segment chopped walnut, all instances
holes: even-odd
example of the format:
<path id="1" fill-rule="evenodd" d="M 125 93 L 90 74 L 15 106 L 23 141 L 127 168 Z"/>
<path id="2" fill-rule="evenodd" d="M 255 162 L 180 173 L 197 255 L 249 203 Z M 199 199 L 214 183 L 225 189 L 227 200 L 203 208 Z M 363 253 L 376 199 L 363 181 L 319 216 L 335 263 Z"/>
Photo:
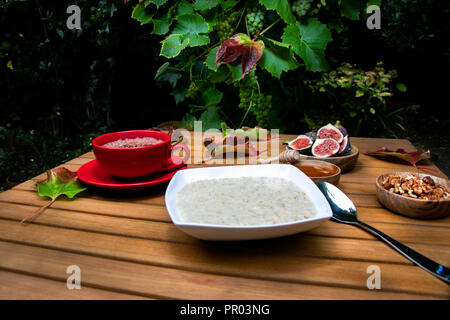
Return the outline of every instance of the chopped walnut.
<path id="1" fill-rule="evenodd" d="M 399 175 L 390 175 L 383 180 L 382 184 L 384 188 L 390 192 L 407 197 L 425 200 L 443 200 L 450 199 L 450 191 L 444 186 L 435 182 L 431 177 L 427 176 L 421 178 L 416 175 L 401 176 Z"/>

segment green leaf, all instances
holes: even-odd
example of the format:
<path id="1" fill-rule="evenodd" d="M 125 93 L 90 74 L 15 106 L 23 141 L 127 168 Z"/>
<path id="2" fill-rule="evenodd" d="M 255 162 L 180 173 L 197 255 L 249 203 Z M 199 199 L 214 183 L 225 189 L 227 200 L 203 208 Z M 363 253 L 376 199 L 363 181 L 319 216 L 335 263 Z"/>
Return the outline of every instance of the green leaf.
<path id="1" fill-rule="evenodd" d="M 47 179 L 36 183 L 37 184 L 38 194 L 43 197 L 48 197 L 52 200 L 43 206 L 34 211 L 21 220 L 21 224 L 29 218 L 38 213 L 49 206 L 61 195 L 65 195 L 69 198 L 73 198 L 77 194 L 87 189 L 88 188 L 83 187 L 78 183 L 77 176 L 76 172 L 73 172 L 64 167 L 60 167 L 55 169 L 49 170 L 47 172 Z"/>
<path id="2" fill-rule="evenodd" d="M 352 20 L 357 20 L 359 19 L 360 11 L 362 10 L 365 1 L 357 0 L 341 0 L 340 3 L 340 7 L 341 15 L 346 17 Z"/>
<path id="3" fill-rule="evenodd" d="M 225 10 L 231 7 L 233 7 L 240 1 L 238 0 L 222 0 L 221 3 L 222 10 L 223 9 Z"/>
<path id="4" fill-rule="evenodd" d="M 169 31 L 170 25 L 172 24 L 172 20 L 167 16 L 162 17 L 164 18 L 158 19 L 153 19 L 154 27 L 152 33 L 152 34 L 163 35 L 167 34 Z"/>
<path id="5" fill-rule="evenodd" d="M 407 88 L 405 84 L 403 83 L 397 83 L 396 86 L 397 90 L 399 90 L 401 92 L 406 92 L 407 90 Z"/>
<path id="6" fill-rule="evenodd" d="M 234 83 L 234 81 L 238 81 L 242 79 L 242 66 L 240 63 L 236 63 L 230 64 L 232 63 L 227 63 L 227 65 L 231 73 L 231 79 Z"/>
<path id="7" fill-rule="evenodd" d="M 156 74 L 154 79 L 159 82 L 161 82 L 165 81 L 169 82 L 173 89 L 174 88 L 175 88 L 178 81 L 182 76 L 180 72 L 176 69 L 172 67 L 170 67 L 170 63 L 166 62 L 159 68 Z"/>
<path id="8" fill-rule="evenodd" d="M 208 32 L 209 27 L 207 23 L 201 15 L 197 14 L 187 14 L 177 17 L 177 24 L 173 32 L 175 34 L 195 34 L 204 33 Z"/>
<path id="9" fill-rule="evenodd" d="M 193 115 L 189 114 L 185 114 L 182 119 L 182 126 L 185 128 L 189 130 L 193 130 L 194 126 L 194 121 L 196 121 L 196 119 Z"/>
<path id="10" fill-rule="evenodd" d="M 217 71 L 218 67 L 215 63 L 217 52 L 219 48 L 219 46 L 217 46 L 210 51 L 207 56 L 204 63 L 210 70 Z"/>
<path id="11" fill-rule="evenodd" d="M 174 97 L 176 105 L 177 105 L 185 100 L 186 96 L 188 90 L 185 88 L 174 88 L 176 89 L 171 92 L 171 95 Z"/>
<path id="12" fill-rule="evenodd" d="M 159 76 L 165 72 L 170 65 L 170 63 L 169 62 L 165 62 L 157 71 L 154 78 L 156 80 Z"/>
<path id="13" fill-rule="evenodd" d="M 168 58 L 172 58 L 177 56 L 184 48 L 186 48 L 189 43 L 189 39 L 183 39 L 183 35 L 179 34 L 172 34 L 165 38 L 166 39 L 161 42 L 162 44 L 160 55 Z"/>
<path id="14" fill-rule="evenodd" d="M 145 6 L 148 6 L 150 4 L 155 4 L 157 7 L 158 8 L 166 3 L 169 0 L 146 0 L 145 2 Z"/>
<path id="15" fill-rule="evenodd" d="M 209 108 L 203 112 L 198 121 L 202 121 L 202 130 L 205 131 L 212 128 L 219 129 L 221 128 L 221 124 L 223 121 L 219 113 L 220 109 L 219 107 L 211 107 Z"/>
<path id="16" fill-rule="evenodd" d="M 37 182 L 38 192 L 39 195 L 49 197 L 54 200 L 61 195 L 65 195 L 70 198 L 72 198 L 78 193 L 87 189 L 88 188 L 83 187 L 78 183 L 77 178 L 76 172 L 72 172 L 64 167 L 59 168 L 47 171 L 47 179 L 41 182 Z"/>
<path id="17" fill-rule="evenodd" d="M 265 43 L 265 47 L 264 52 L 258 64 L 262 68 L 266 70 L 275 77 L 279 79 L 282 72 L 286 71 L 293 70 L 299 67 L 299 64 L 295 58 L 292 51 L 289 47 L 289 45 L 264 37 L 260 36 Z"/>
<path id="18" fill-rule="evenodd" d="M 180 16 L 188 14 L 193 14 L 194 12 L 192 4 L 191 4 L 186 1 L 183 1 L 179 3 L 177 9 L 177 16 Z"/>
<path id="19" fill-rule="evenodd" d="M 209 106 L 216 105 L 222 100 L 223 94 L 223 93 L 218 90 L 214 88 L 209 88 L 209 89 L 203 92 L 202 95 L 203 99 L 205 102 L 205 106 Z"/>
<path id="20" fill-rule="evenodd" d="M 195 47 L 205 45 L 210 43 L 210 40 L 208 36 L 206 35 L 189 34 L 183 36 L 183 40 L 187 40 L 189 41 L 188 44 L 189 47 Z"/>
<path id="21" fill-rule="evenodd" d="M 152 17 L 153 19 L 154 14 L 151 14 L 146 11 L 146 7 L 144 3 L 139 3 L 141 4 L 136 5 L 133 10 L 132 13 L 132 18 L 133 18 L 141 23 L 141 25 L 144 25 L 149 23 L 152 22 Z"/>
<path id="22" fill-rule="evenodd" d="M 290 3 L 286 0 L 259 0 L 259 3 L 263 5 L 268 9 L 270 10 L 274 10 L 278 13 L 282 20 L 286 22 L 287 23 L 295 23 L 296 19 L 292 12 Z"/>
<path id="23" fill-rule="evenodd" d="M 196 0 L 196 1 L 193 6 L 195 10 L 201 10 L 199 11 L 207 10 L 211 9 L 215 7 L 219 4 L 219 1 L 217 0 Z"/>
<path id="24" fill-rule="evenodd" d="M 229 78 L 230 74 L 231 74 L 229 68 L 228 68 L 224 66 L 220 66 L 216 72 L 211 72 L 209 73 L 207 78 L 209 82 L 215 83 L 222 82 Z"/>
<path id="25" fill-rule="evenodd" d="M 316 71 L 326 71 L 329 67 L 324 54 L 327 45 L 332 39 L 331 34 L 326 25 L 321 23 L 315 18 L 309 18 L 305 24 L 296 23 L 296 25 L 288 25 L 284 30 L 282 38 L 283 42 L 292 45 L 295 53 L 303 59 L 307 70 Z"/>

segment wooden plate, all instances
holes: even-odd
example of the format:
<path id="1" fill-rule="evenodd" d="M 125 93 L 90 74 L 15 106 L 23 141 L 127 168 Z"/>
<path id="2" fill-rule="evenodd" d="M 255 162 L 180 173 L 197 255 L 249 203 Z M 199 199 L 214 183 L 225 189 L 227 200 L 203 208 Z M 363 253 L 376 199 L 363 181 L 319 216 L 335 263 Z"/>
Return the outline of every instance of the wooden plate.
<path id="1" fill-rule="evenodd" d="M 390 172 L 392 173 L 387 173 L 380 176 L 376 179 L 376 195 L 381 204 L 393 211 L 400 214 L 414 218 L 427 219 L 439 218 L 448 216 L 450 212 L 450 199 L 446 200 L 424 200 L 409 198 L 390 192 L 383 187 L 382 183 L 385 178 L 390 175 L 411 175 L 411 172 Z M 426 174 L 413 173 L 422 178 L 429 175 L 435 182 L 450 188 L 450 184 L 448 179 L 446 179 Z"/>
<path id="2" fill-rule="evenodd" d="M 340 167 L 342 173 L 350 171 L 356 164 L 359 155 L 359 151 L 357 147 L 353 145 L 352 144 L 350 154 L 343 156 L 336 156 L 324 158 L 320 158 L 313 156 L 311 156 L 300 154 L 301 158 L 307 160 L 316 160 L 325 161 L 333 164 L 339 167 Z M 288 147 L 285 147 L 289 150 L 293 150 Z"/>
<path id="3" fill-rule="evenodd" d="M 302 171 L 301 166 L 309 166 L 322 167 L 329 170 L 335 172 L 328 176 L 315 177 L 311 176 L 304 172 L 314 183 L 324 182 L 328 182 L 332 184 L 337 185 L 340 179 L 341 171 L 340 167 L 333 164 L 329 162 L 318 160 L 300 160 L 291 164 L 295 166 Z"/>

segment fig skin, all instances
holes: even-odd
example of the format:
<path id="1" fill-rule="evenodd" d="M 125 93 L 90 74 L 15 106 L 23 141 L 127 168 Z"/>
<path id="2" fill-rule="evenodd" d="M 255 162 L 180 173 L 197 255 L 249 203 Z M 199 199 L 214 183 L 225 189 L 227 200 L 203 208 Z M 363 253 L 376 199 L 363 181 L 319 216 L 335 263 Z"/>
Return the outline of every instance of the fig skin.
<path id="1" fill-rule="evenodd" d="M 337 120 L 334 126 L 338 129 L 340 130 L 344 137 L 347 136 L 348 136 L 348 132 L 346 128 L 342 126 L 340 121 L 338 120 Z"/>
<path id="2" fill-rule="evenodd" d="M 339 151 L 337 155 L 339 156 L 343 156 L 348 154 L 349 152 L 350 154 L 351 148 L 350 140 L 348 136 L 348 135 L 344 137 L 344 139 L 340 145 L 340 150 L 343 149 L 341 150 L 343 151 Z M 343 145 L 345 145 L 346 146 L 342 149 Z"/>

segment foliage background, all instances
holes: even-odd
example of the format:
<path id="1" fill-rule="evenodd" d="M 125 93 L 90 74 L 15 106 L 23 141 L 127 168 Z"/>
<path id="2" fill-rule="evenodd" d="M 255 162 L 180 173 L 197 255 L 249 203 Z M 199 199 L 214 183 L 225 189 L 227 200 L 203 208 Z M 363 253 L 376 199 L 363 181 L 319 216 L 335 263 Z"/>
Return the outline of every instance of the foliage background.
<path id="1" fill-rule="evenodd" d="M 0 1 L 0 129 L 0 185 L 3 189 L 34 176 L 47 169 L 89 150 L 91 138 L 103 132 L 115 130 L 152 127 L 167 120 L 181 120 L 191 109 L 188 101 L 176 104 L 172 94 L 173 88 L 167 81 L 160 86 L 154 79 L 157 69 L 168 60 L 160 55 L 161 37 L 152 33 L 152 25 L 142 26 L 130 17 L 136 2 L 80 0 L 76 1 L 18 0 L 14 1 Z M 382 2 L 382 30 L 367 30 L 364 19 L 354 20 L 344 19 L 341 33 L 334 32 L 325 52 L 331 71 L 346 61 L 363 70 L 373 70 L 377 62 L 383 61 L 386 70 L 398 70 L 398 81 L 406 84 L 407 92 L 396 92 L 387 104 L 391 111 L 414 105 L 418 107 L 404 109 L 401 113 L 400 126 L 389 127 L 399 138 L 409 138 L 420 147 L 431 148 L 434 159 L 445 168 L 448 158 L 449 116 L 445 108 L 448 102 L 449 49 L 448 43 L 450 14 L 448 0 L 387 0 Z M 306 82 L 321 80 L 322 73 L 299 70 L 283 73 L 277 83 L 264 71 L 257 71 L 261 87 L 273 96 L 274 113 L 272 127 L 277 127 L 288 133 L 301 133 L 307 131 L 312 123 L 319 125 L 339 119 L 352 130 L 356 128 L 358 119 L 350 117 L 348 112 L 326 96 L 315 93 Z M 68 4 L 77 4 L 82 10 L 82 31 L 68 30 L 66 24 Z M 224 92 L 222 104 L 231 115 L 239 102 L 235 93 Z M 393 136 L 380 126 L 374 131 L 358 131 L 359 136 Z M 249 125 L 257 124 L 249 117 Z"/>

